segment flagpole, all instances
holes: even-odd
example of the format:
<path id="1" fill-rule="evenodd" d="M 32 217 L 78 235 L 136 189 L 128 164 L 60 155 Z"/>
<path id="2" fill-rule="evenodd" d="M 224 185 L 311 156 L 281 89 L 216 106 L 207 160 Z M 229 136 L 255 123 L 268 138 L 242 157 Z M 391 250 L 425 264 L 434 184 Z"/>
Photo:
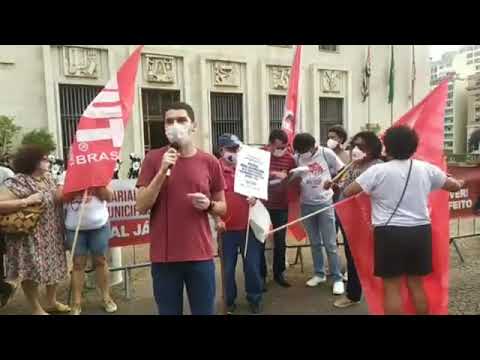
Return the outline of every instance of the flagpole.
<path id="1" fill-rule="evenodd" d="M 76 246 L 79 235 L 80 227 L 82 220 L 88 193 L 88 189 L 85 189 L 80 207 L 78 222 L 75 231 L 75 233 L 72 247 L 70 251 L 70 257 L 68 263 L 67 261 L 67 266 L 71 266 L 71 270 L 69 271 L 71 275 L 70 284 L 70 289 L 73 289 L 73 275 L 74 267 L 73 262 L 75 251 Z M 71 306 L 72 304 L 72 299 L 70 294 L 70 298 L 69 300 Z"/>
<path id="2" fill-rule="evenodd" d="M 245 261 L 247 254 L 248 245 L 249 239 L 250 225 L 251 215 L 251 211 L 252 207 L 249 203 L 248 221 L 247 223 L 246 236 L 245 242 L 244 257 L 244 261 Z"/>
<path id="3" fill-rule="evenodd" d="M 393 118 L 394 98 L 394 45 L 391 45 L 391 55 L 390 74 L 390 86 L 393 88 L 388 90 L 390 91 L 388 92 L 392 92 L 391 103 L 390 109 L 391 121 L 391 126 L 393 123 Z"/>
<path id="4" fill-rule="evenodd" d="M 367 106 L 367 110 L 368 114 L 367 117 L 368 129 L 370 129 L 371 117 L 371 82 L 370 84 L 371 78 L 371 68 L 370 71 L 370 77 L 369 75 L 367 79 L 368 85 L 368 91 Z M 367 52 L 370 56 L 370 60 L 366 60 L 370 62 L 370 67 L 371 65 L 371 45 L 368 45 Z"/>
<path id="5" fill-rule="evenodd" d="M 83 216 L 88 193 L 88 189 L 85 189 L 82 199 L 82 200 L 79 213 L 78 222 L 76 227 L 75 234 L 71 251 L 70 252 L 70 264 L 73 263 L 73 259 L 75 251 L 76 244 L 78 239 L 80 228 Z"/>
<path id="6" fill-rule="evenodd" d="M 412 94 L 411 92 L 412 100 L 412 108 L 414 107 L 415 103 L 415 89 L 416 71 L 415 50 L 415 45 L 412 45 L 412 85 L 411 83 L 412 90 L 411 88 Z"/>

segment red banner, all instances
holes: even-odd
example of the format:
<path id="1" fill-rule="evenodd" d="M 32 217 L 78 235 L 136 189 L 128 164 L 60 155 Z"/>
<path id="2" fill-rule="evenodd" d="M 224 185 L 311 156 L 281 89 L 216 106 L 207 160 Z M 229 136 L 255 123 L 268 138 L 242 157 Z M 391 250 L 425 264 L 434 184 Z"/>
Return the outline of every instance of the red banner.
<path id="1" fill-rule="evenodd" d="M 94 187 L 100 187 L 108 185 L 112 179 L 116 162 L 119 156 L 124 137 L 124 133 L 130 116 L 133 104 L 135 91 L 135 81 L 142 48 L 141 45 L 125 62 L 119 70 L 85 110 L 80 120 L 74 141 L 70 149 L 69 160 L 64 189 L 65 194 L 77 192 Z"/>
<path id="2" fill-rule="evenodd" d="M 371 208 L 369 196 L 362 194 L 339 204 L 336 209 L 345 231 L 369 308 L 369 312 L 373 314 L 383 314 L 383 279 L 374 276 L 373 269 L 373 236 L 370 215 Z M 432 251 L 433 273 L 424 278 L 423 284 L 428 300 L 430 314 L 448 314 L 448 286 L 449 276 L 448 272 L 449 252 L 449 228 L 448 193 L 444 191 L 434 191 L 429 198 L 429 205 L 432 227 Z M 446 166 L 443 155 L 444 128 L 443 124 L 444 112 L 447 96 L 448 81 L 444 81 L 421 102 L 394 124 L 411 126 L 417 131 L 420 140 L 418 148 L 414 158 L 427 161 L 445 170 Z M 404 313 L 411 314 L 415 313 L 411 296 L 406 286 L 406 280 L 403 278 L 402 294 Z"/>
<path id="3" fill-rule="evenodd" d="M 448 165 L 448 171 L 454 178 L 466 180 L 467 182 L 467 187 L 455 193 L 450 193 L 449 200 L 450 218 L 453 219 L 480 216 L 480 166 L 468 166 L 470 167 L 454 165 Z"/>

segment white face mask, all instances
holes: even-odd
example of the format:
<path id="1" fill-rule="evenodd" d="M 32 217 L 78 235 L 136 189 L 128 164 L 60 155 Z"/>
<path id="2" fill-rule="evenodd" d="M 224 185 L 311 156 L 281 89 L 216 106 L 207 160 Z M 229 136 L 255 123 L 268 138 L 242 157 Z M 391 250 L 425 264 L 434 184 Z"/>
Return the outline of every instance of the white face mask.
<path id="1" fill-rule="evenodd" d="M 41 160 L 40 165 L 39 163 L 39 168 L 41 171 L 46 172 L 50 171 L 50 162 L 47 160 Z"/>
<path id="2" fill-rule="evenodd" d="M 187 124 L 182 124 L 174 123 L 173 125 L 169 125 L 165 130 L 166 135 L 170 143 L 177 143 L 182 146 L 189 143 L 191 140 L 191 125 Z"/>
<path id="3" fill-rule="evenodd" d="M 338 141 L 337 141 L 333 139 L 328 139 L 327 142 L 327 147 L 333 150 L 336 149 L 339 144 Z"/>
<path id="4" fill-rule="evenodd" d="M 275 157 L 281 157 L 285 155 L 287 151 L 287 148 L 283 148 L 285 149 L 277 149 L 272 152 L 272 155 Z"/>
<path id="5" fill-rule="evenodd" d="M 233 165 L 236 165 L 237 159 L 237 153 L 230 152 L 225 150 L 222 157 L 228 162 Z"/>
<path id="6" fill-rule="evenodd" d="M 352 160 L 360 160 L 362 159 L 367 155 L 362 151 L 356 146 L 355 146 L 352 151 Z"/>
<path id="7" fill-rule="evenodd" d="M 312 157 L 313 156 L 312 151 L 309 151 L 305 153 L 299 155 L 299 160 L 304 161 L 302 162 L 306 162 L 309 161 Z"/>

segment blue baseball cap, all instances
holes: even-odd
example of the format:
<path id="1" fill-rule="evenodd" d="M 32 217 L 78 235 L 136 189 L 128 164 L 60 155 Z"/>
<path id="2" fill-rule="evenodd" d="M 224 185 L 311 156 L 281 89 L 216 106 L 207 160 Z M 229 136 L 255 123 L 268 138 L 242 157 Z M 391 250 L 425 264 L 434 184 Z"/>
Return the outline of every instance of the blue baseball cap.
<path id="1" fill-rule="evenodd" d="M 236 135 L 226 133 L 226 134 L 221 135 L 218 140 L 218 146 L 221 147 L 231 148 L 236 147 L 242 145 L 242 143 Z"/>

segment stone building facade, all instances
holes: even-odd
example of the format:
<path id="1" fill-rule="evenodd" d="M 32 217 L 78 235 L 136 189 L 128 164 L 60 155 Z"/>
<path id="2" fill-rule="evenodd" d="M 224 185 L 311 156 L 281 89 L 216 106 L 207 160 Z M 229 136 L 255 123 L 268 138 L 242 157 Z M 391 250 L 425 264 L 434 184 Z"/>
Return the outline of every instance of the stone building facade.
<path id="1" fill-rule="evenodd" d="M 190 103 L 196 112 L 200 130 L 195 136 L 195 142 L 201 148 L 210 151 L 215 147 L 217 136 L 224 131 L 235 132 L 245 143 L 260 144 L 267 140 L 270 129 L 280 126 L 294 48 L 288 45 L 145 45 L 137 78 L 136 100 L 125 139 L 122 160 L 127 160 L 129 153 L 134 152 L 143 156 L 144 152 L 165 144 L 162 109 L 169 101 L 181 100 Z M 0 114 L 14 117 L 17 123 L 27 131 L 34 128 L 46 128 L 55 135 L 58 144 L 57 155 L 61 157 L 67 153 L 70 142 L 74 135 L 78 118 L 91 100 L 135 48 L 131 45 L 8 45 L 0 47 Z M 371 45 L 372 73 L 370 84 L 370 100 L 362 102 L 362 74 L 367 53 L 367 45 L 305 45 L 303 53 L 302 78 L 301 130 L 311 132 L 318 140 L 325 140 L 327 127 L 341 123 L 351 135 L 365 127 L 370 122 L 384 128 L 391 124 L 391 106 L 387 102 L 391 45 Z M 393 121 L 412 107 L 412 45 L 395 45 L 395 99 L 393 105 Z M 429 46 L 415 46 L 416 79 L 414 93 L 416 102 L 420 101 L 430 89 Z"/>

